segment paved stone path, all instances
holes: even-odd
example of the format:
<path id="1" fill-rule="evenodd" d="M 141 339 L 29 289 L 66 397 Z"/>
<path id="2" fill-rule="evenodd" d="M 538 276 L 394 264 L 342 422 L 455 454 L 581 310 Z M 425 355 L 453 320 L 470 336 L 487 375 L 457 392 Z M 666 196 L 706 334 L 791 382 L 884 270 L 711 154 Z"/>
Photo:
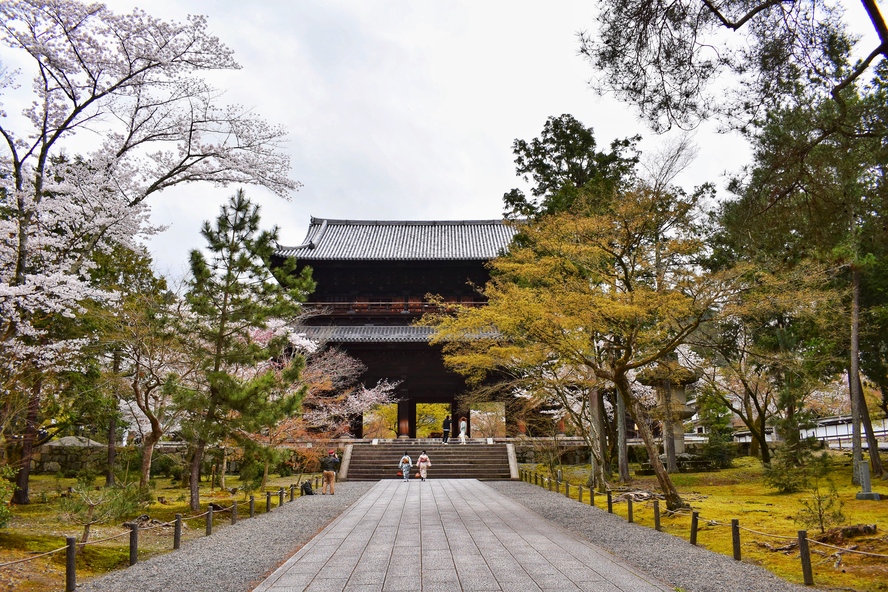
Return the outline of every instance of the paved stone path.
<path id="1" fill-rule="evenodd" d="M 602 549 L 571 534 L 476 480 L 439 480 L 419 481 L 383 480 L 373 488 L 294 555 L 253 592 L 418 591 L 426 592 L 551 591 L 625 592 L 672 591 L 672 587 L 636 570 Z"/>

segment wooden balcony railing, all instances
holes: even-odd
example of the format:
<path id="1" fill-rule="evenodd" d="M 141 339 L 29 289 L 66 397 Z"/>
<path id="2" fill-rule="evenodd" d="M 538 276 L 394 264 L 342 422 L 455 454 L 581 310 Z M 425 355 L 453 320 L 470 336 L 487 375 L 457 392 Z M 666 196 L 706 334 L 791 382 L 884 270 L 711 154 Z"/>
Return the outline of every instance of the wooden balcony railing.
<path id="1" fill-rule="evenodd" d="M 485 306 L 487 302 L 446 302 L 441 306 L 422 301 L 355 301 L 353 302 L 314 302 L 306 303 L 306 308 L 325 314 L 337 316 L 344 315 L 388 314 L 419 315 L 430 313 L 451 312 L 458 306 L 473 307 Z"/>

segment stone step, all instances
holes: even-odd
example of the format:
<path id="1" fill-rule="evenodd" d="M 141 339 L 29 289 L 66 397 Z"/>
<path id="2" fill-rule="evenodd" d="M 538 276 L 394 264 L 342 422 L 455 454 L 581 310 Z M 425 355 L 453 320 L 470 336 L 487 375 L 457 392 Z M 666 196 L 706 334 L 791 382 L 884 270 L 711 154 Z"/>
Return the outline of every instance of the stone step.
<path id="1" fill-rule="evenodd" d="M 392 441 L 378 444 L 357 443 L 352 446 L 347 473 L 343 477 L 349 480 L 374 480 L 399 478 L 397 465 L 405 452 L 410 456 L 414 464 L 413 473 L 417 471 L 415 464 L 421 452 L 425 450 L 432 463 L 429 473 L 430 478 L 510 479 L 509 455 L 506 444 L 488 444 L 484 442 L 472 442 L 466 445 L 454 444 L 444 445 L 438 441 Z"/>

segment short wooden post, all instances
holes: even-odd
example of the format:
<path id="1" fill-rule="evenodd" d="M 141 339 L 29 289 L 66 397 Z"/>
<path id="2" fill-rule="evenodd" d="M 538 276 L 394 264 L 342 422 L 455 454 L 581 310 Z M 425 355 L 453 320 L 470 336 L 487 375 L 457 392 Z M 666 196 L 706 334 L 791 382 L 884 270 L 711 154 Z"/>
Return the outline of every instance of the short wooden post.
<path id="1" fill-rule="evenodd" d="M 733 553 L 733 558 L 738 561 L 742 560 L 741 559 L 740 533 L 739 528 L 739 519 L 732 519 L 731 522 L 732 537 Z"/>
<path id="2" fill-rule="evenodd" d="M 633 523 L 633 502 L 632 498 L 627 498 L 627 519 L 629 523 Z"/>
<path id="3" fill-rule="evenodd" d="M 613 513 L 613 507 L 612 492 L 608 491 L 607 494 L 607 509 L 608 513 Z"/>
<path id="4" fill-rule="evenodd" d="M 252 495 L 250 495 L 249 500 L 249 513 L 251 519 L 255 516 L 255 497 Z"/>
<path id="5" fill-rule="evenodd" d="M 76 588 L 76 537 L 66 537 L 66 575 L 65 592 L 75 592 Z"/>
<path id="6" fill-rule="evenodd" d="M 231 524 L 234 525 L 237 523 L 238 515 L 238 504 L 236 500 L 232 502 L 231 519 Z"/>
<path id="7" fill-rule="evenodd" d="M 206 526 L 205 530 L 206 536 L 212 535 L 213 523 L 213 506 L 211 503 L 208 507 L 208 510 L 206 514 Z"/>
<path id="8" fill-rule="evenodd" d="M 547 478 L 548 488 L 548 490 L 551 492 L 553 489 L 552 484 L 553 486 L 553 480 L 551 477 Z"/>
<path id="9" fill-rule="evenodd" d="M 182 515 L 177 513 L 175 516 L 174 532 L 173 547 L 174 550 L 178 550 L 181 545 L 182 523 Z"/>
<path id="10" fill-rule="evenodd" d="M 279 490 L 278 494 L 279 502 L 279 507 L 283 506 L 284 502 L 284 497 L 285 493 L 283 487 L 282 486 Z"/>
<path id="11" fill-rule="evenodd" d="M 661 531 L 660 514 L 659 500 L 654 500 L 653 504 L 654 512 L 654 522 L 656 531 Z"/>
<path id="12" fill-rule="evenodd" d="M 697 542 L 697 536 L 699 516 L 699 512 L 693 510 L 692 514 L 690 540 L 690 544 L 696 546 Z"/>
<path id="13" fill-rule="evenodd" d="M 289 500 L 291 502 L 293 502 L 295 498 L 295 493 L 296 487 L 295 483 L 290 485 Z"/>
<path id="14" fill-rule="evenodd" d="M 583 488 L 580 484 L 580 486 L 578 486 L 578 502 L 582 503 L 583 493 Z"/>
<path id="15" fill-rule="evenodd" d="M 538 473 L 534 473 L 533 484 L 537 486 L 539 485 L 538 478 Z"/>
<path id="16" fill-rule="evenodd" d="M 130 531 L 129 564 L 131 566 L 136 564 L 138 560 L 138 523 L 133 522 L 128 524 Z"/>
<path id="17" fill-rule="evenodd" d="M 798 538 L 800 555 L 802 566 L 804 585 L 812 585 L 814 584 L 811 560 L 806 530 L 800 530 L 798 533 Z"/>
<path id="18" fill-rule="evenodd" d="M 266 495 L 266 513 L 270 512 L 271 508 L 271 492 L 267 490 Z"/>
<path id="19" fill-rule="evenodd" d="M 569 482 L 565 482 L 565 497 L 571 498 L 570 497 Z"/>
<path id="20" fill-rule="evenodd" d="M 590 506 L 595 506 L 595 492 L 594 488 L 590 488 Z"/>

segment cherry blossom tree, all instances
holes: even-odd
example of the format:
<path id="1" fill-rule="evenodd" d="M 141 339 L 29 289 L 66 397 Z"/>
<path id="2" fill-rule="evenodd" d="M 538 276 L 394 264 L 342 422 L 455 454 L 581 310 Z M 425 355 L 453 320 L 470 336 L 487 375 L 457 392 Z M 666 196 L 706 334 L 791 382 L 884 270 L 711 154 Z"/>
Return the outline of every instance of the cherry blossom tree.
<path id="1" fill-rule="evenodd" d="M 148 196 L 183 183 L 205 181 L 224 186 L 230 183 L 261 185 L 284 197 L 299 185 L 288 178 L 289 158 L 280 149 L 285 130 L 262 120 L 243 107 L 219 104 L 219 93 L 200 77 L 206 71 L 238 68 L 230 49 L 207 31 L 206 17 L 192 16 L 184 23 L 162 21 L 139 10 L 119 16 L 100 3 L 87 5 L 71 0 L 10 0 L 0 4 L 0 38 L 7 63 L 26 64 L 33 76 L 30 97 L 21 113 L 7 113 L 8 101 L 0 105 L 0 234 L 0 343 L 5 394 L 29 392 L 22 464 L 25 481 L 20 483 L 15 502 L 28 503 L 26 465 L 37 429 L 43 375 L 62 367 L 85 341 L 52 335 L 49 320 L 56 316 L 71 317 L 82 314 L 85 300 L 106 301 L 113 295 L 91 285 L 86 276 L 93 252 L 117 244 L 135 248 L 138 237 L 154 231 L 148 224 Z M 0 69 L 0 91 L 18 98 L 27 91 L 17 88 L 18 70 Z"/>

